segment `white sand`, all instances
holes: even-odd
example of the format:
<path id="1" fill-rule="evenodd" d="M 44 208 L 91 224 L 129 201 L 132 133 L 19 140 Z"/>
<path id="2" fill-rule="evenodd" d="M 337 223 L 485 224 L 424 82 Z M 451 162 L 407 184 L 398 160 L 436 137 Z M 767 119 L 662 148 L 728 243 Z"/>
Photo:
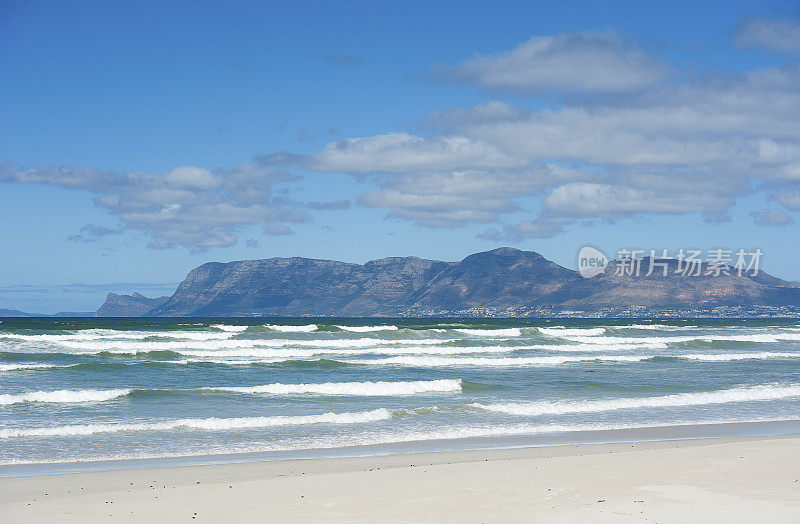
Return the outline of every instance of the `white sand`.
<path id="1" fill-rule="evenodd" d="M 800 522 L 800 437 L 785 437 L 622 444 L 590 445 L 391 456 L 385 457 L 328 459 L 98 472 L 53 476 L 0 479 L 0 522 L 250 522 L 325 521 L 398 522 L 603 522 Z"/>

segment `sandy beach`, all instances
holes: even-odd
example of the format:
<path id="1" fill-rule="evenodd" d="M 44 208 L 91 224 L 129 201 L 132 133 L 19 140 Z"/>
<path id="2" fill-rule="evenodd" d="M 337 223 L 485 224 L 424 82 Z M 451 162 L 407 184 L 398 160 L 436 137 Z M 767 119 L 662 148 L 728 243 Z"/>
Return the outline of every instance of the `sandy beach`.
<path id="1" fill-rule="evenodd" d="M 313 521 L 468 522 L 594 521 L 675 522 L 709 521 L 796 522 L 800 519 L 800 437 L 772 437 L 580 445 L 349 458 L 303 460 L 129 470 L 0 479 L 0 513 L 4 522 L 84 522 L 88 521 L 213 522 Z"/>

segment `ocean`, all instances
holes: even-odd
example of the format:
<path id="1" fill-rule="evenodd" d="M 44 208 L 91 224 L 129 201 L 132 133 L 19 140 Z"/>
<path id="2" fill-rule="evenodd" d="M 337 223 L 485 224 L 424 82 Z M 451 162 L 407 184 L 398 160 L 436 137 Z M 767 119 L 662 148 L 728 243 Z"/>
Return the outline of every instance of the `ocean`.
<path id="1" fill-rule="evenodd" d="M 383 453 L 406 449 L 445 450 L 465 447 L 535 443 L 546 437 L 548 443 L 570 443 L 575 435 L 607 435 L 609 431 L 704 427 L 723 423 L 800 421 L 800 322 L 793 320 L 485 320 L 281 319 L 50 319 L 3 319 L 0 323 L 0 466 L 187 457 L 231 456 L 254 453 L 267 457 L 366 452 Z"/>

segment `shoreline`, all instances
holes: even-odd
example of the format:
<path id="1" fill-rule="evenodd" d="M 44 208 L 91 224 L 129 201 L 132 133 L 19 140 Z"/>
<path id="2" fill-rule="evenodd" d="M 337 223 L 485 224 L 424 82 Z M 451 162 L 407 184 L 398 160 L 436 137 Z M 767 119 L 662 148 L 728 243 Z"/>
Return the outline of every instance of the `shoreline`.
<path id="1" fill-rule="evenodd" d="M 0 510 L 5 522 L 79 522 L 88 520 L 159 521 L 350 521 L 355 520 L 405 522 L 434 521 L 466 522 L 505 521 L 663 521 L 710 520 L 788 522 L 800 519 L 800 436 L 790 435 L 550 446 L 355 457 L 327 458 L 101 471 L 47 476 L 0 478 Z"/>
<path id="2" fill-rule="evenodd" d="M 78 474 L 94 472 L 160 469 L 238 464 L 282 462 L 304 460 L 332 460 L 346 458 L 366 458 L 461 452 L 567 447 L 577 445 L 609 445 L 633 443 L 652 443 L 668 441 L 699 441 L 713 439 L 783 437 L 800 436 L 800 419 L 746 421 L 656 426 L 644 426 L 616 429 L 607 429 L 516 435 L 477 437 L 417 441 L 310 449 L 269 451 L 256 451 L 213 454 L 202 453 L 177 456 L 117 458 L 7 464 L 0 464 L 0 479 L 11 478 Z"/>

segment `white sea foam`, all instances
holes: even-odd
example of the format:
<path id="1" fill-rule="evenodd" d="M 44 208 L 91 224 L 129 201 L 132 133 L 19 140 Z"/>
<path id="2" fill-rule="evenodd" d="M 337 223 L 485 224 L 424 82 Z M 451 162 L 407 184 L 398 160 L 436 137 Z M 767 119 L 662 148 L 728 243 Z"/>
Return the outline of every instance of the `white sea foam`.
<path id="1" fill-rule="evenodd" d="M 410 346 L 435 345 L 452 342 L 454 339 L 400 339 L 361 338 L 357 339 L 322 339 L 312 340 L 266 339 L 212 340 L 194 341 L 190 343 L 177 341 L 88 341 L 84 342 L 66 341 L 60 341 L 57 345 L 87 353 L 105 351 L 116 353 L 128 353 L 140 351 L 151 351 L 168 350 L 184 352 L 180 350 L 214 350 L 255 348 L 259 347 L 270 348 L 289 348 L 293 347 L 310 348 L 363 348 L 387 346 Z"/>
<path id="2" fill-rule="evenodd" d="M 228 339 L 234 336 L 242 330 L 235 330 L 229 329 L 222 332 L 184 331 L 151 332 L 147 332 L 147 337 L 141 337 L 144 338 L 156 337 L 163 338 L 170 338 L 182 340 L 203 341 L 223 340 Z"/>
<path id="3" fill-rule="evenodd" d="M 698 329 L 698 326 L 675 326 L 663 324 L 632 324 L 628 325 L 623 325 L 611 326 L 612 329 L 628 329 L 643 330 L 666 331 L 678 331 Z"/>
<path id="4" fill-rule="evenodd" d="M 249 326 L 216 324 L 217 325 L 211 325 L 210 327 L 218 329 L 223 331 L 230 332 L 239 332 L 246 331 Z"/>
<path id="5" fill-rule="evenodd" d="M 776 333 L 740 334 L 729 335 L 715 334 L 704 334 L 679 336 L 645 337 L 588 336 L 564 336 L 568 341 L 588 344 L 637 344 L 651 342 L 659 342 L 671 344 L 698 341 L 709 342 L 720 341 L 766 343 L 800 340 L 800 333 Z"/>
<path id="6" fill-rule="evenodd" d="M 463 382 L 459 379 L 444 379 L 440 380 L 397 382 L 356 382 L 305 384 L 283 384 L 279 383 L 248 387 L 217 387 L 203 388 L 209 390 L 256 394 L 289 395 L 308 394 L 358 396 L 397 396 L 436 392 L 452 392 L 461 391 Z"/>
<path id="7" fill-rule="evenodd" d="M 251 359 L 247 360 L 239 359 L 235 360 L 227 359 L 197 358 L 191 358 L 191 359 L 167 361 L 163 361 L 164 363 L 175 364 L 203 363 L 221 365 L 242 366 L 258 364 L 266 364 L 278 362 L 282 362 L 285 360 L 279 359 L 261 359 L 255 360 Z"/>
<path id="8" fill-rule="evenodd" d="M 52 368 L 57 368 L 70 367 L 70 365 L 60 365 L 37 363 L 30 363 L 26 364 L 0 364 L 0 372 L 14 371 L 19 370 L 45 369 Z"/>
<path id="9" fill-rule="evenodd" d="M 412 430 L 370 432 L 351 435 L 317 438 L 307 440 L 242 446 L 221 444 L 213 447 L 204 447 L 200 450 L 185 450 L 169 452 L 112 454 L 75 457 L 57 457 L 46 459 L 0 459 L 0 465 L 13 465 L 55 463 L 78 459 L 85 461 L 100 461 L 134 459 L 155 459 L 160 458 L 206 456 L 216 454 L 228 454 L 329 449 L 357 446 L 460 439 L 482 437 L 547 434 L 558 433 L 664 428 L 664 423 L 652 424 L 495 424 L 488 426 L 464 426 L 435 430 Z M 669 423 L 670 426 L 685 427 L 713 424 L 779 422 L 795 419 L 777 418 L 762 418 L 739 420 L 713 418 L 693 422 Z"/>
<path id="10" fill-rule="evenodd" d="M 588 356 L 557 356 L 492 358 L 474 357 L 451 357 L 403 356 L 382 359 L 364 360 L 357 363 L 379 365 L 401 365 L 427 367 L 458 366 L 480 367 L 485 366 L 503 366 L 507 367 L 524 366 L 541 366 L 560 365 L 568 363 L 601 361 L 608 362 L 639 362 L 653 357 L 653 355 L 632 356 L 614 355 L 592 355 Z"/>
<path id="11" fill-rule="evenodd" d="M 555 327 L 548 328 L 542 327 L 537 328 L 539 332 L 545 335 L 557 337 L 578 336 L 590 336 L 601 335 L 606 332 L 606 328 L 601 327 L 595 328 L 577 328 Z"/>
<path id="12" fill-rule="evenodd" d="M 521 336 L 522 333 L 520 328 L 490 329 L 473 329 L 459 328 L 454 330 L 456 331 L 471 336 L 507 337 L 516 337 Z"/>
<path id="13" fill-rule="evenodd" d="M 66 390 L 44 391 L 35 391 L 17 394 L 0 394 L 0 406 L 7 405 L 30 402 L 55 403 L 74 403 L 107 401 L 116 398 L 130 394 L 132 390 L 128 389 L 94 390 L 88 389 L 86 390 Z"/>
<path id="14" fill-rule="evenodd" d="M 317 356 L 327 355 L 334 356 L 351 356 L 361 354 L 363 350 L 304 349 L 297 348 L 291 349 L 265 348 L 253 348 L 249 349 L 216 350 L 210 351 L 181 350 L 180 354 L 192 357 L 207 358 L 258 357 L 271 360 L 278 359 L 296 359 L 311 358 Z"/>
<path id="15" fill-rule="evenodd" d="M 800 353 L 796 352 L 751 352 L 749 353 L 732 353 L 710 354 L 685 354 L 673 355 L 679 358 L 691 360 L 706 361 L 714 362 L 717 361 L 721 362 L 728 361 L 762 359 L 787 359 L 800 358 Z"/>
<path id="16" fill-rule="evenodd" d="M 225 350 L 199 351 L 188 349 L 179 352 L 189 356 L 209 357 L 214 356 L 239 357 L 300 358 L 318 356 L 389 355 L 453 355 L 496 354 L 509 353 L 519 350 L 550 348 L 547 346 L 442 346 L 434 345 L 410 346 L 404 345 L 398 346 L 381 345 L 372 347 L 358 347 L 349 349 L 331 348 L 249 348 Z M 631 346 L 624 346 L 625 350 Z"/>
<path id="17" fill-rule="evenodd" d="M 67 334 L 43 334 L 29 335 L 13 333 L 0 333 L 0 338 L 34 342 L 67 343 L 74 343 L 84 341 L 116 341 L 141 340 L 151 338 L 167 338 L 199 341 L 228 339 L 236 335 L 238 331 L 228 330 L 223 332 L 201 331 L 132 331 L 110 330 L 85 330 L 77 333 Z"/>
<path id="18" fill-rule="evenodd" d="M 351 437 L 320 440 L 314 447 L 319 448 L 331 448 L 399 443 L 461 439 L 499 436 L 532 435 L 579 432 L 629 430 L 627 429 L 663 428 L 665 424 L 597 424 L 503 424 L 444 428 L 436 430 L 405 430 L 367 434 Z M 711 418 L 695 422 L 670 424 L 670 426 L 688 427 L 709 424 L 721 424 L 733 422 L 768 422 L 787 419 L 764 418 L 748 420 L 739 420 Z M 267 448 L 251 448 L 247 450 L 236 450 L 241 452 L 307 448 L 310 446 L 301 444 Z"/>
<path id="19" fill-rule="evenodd" d="M 335 327 L 345 331 L 356 332 L 360 333 L 365 332 L 395 331 L 399 329 L 397 326 L 391 325 L 369 326 L 352 326 L 336 325 Z"/>
<path id="20" fill-rule="evenodd" d="M 281 332 L 300 333 L 308 333 L 316 331 L 319 327 L 315 324 L 303 325 L 280 325 L 268 324 L 264 326 L 272 330 Z"/>
<path id="21" fill-rule="evenodd" d="M 157 422 L 70 425 L 38 428 L 0 429 L 0 439 L 27 437 L 57 437 L 82 436 L 103 433 L 146 431 L 165 431 L 177 429 L 204 430 L 212 431 L 266 428 L 280 426 L 320 424 L 355 424 L 373 422 L 392 419 L 392 412 L 384 407 L 370 411 L 335 413 L 331 412 L 315 415 L 259 417 L 224 418 L 192 418 L 174 419 Z"/>
<path id="22" fill-rule="evenodd" d="M 523 350 L 527 349 L 536 350 L 545 350 L 555 352 L 589 352 L 612 351 L 632 351 L 641 350 L 664 349 L 670 348 L 668 344 L 660 342 L 647 342 L 638 344 L 599 344 L 595 345 L 583 344 L 558 344 L 538 345 L 507 347 Z"/>
<path id="23" fill-rule="evenodd" d="M 792 359 L 800 357 L 800 353 L 780 352 L 727 353 L 715 354 L 644 354 L 638 355 L 590 354 L 578 356 L 566 356 L 554 355 L 531 357 L 500 357 L 458 356 L 473 354 L 472 348 L 436 348 L 431 352 L 422 347 L 410 354 L 374 359 L 340 360 L 345 363 L 368 365 L 400 365 L 426 367 L 458 366 L 465 367 L 478 367 L 553 366 L 579 362 L 617 362 L 621 363 L 640 362 L 663 357 L 695 361 L 714 362 L 745 360 Z M 297 349 L 278 352 L 273 351 L 257 352 L 190 352 L 195 358 L 182 361 L 165 361 L 165 363 L 207 362 L 225 365 L 242 365 L 280 363 L 289 360 L 329 357 L 333 358 L 380 354 L 381 351 L 301 352 Z M 516 349 L 524 349 L 524 346 L 520 348 L 506 347 L 482 348 L 494 353 L 501 353 Z M 228 360 L 224 357 L 262 357 L 257 360 Z"/>
<path id="24" fill-rule="evenodd" d="M 633 398 L 621 398 L 604 400 L 566 401 L 518 403 L 475 404 L 471 406 L 484 410 L 522 416 L 557 415 L 575 413 L 601 412 L 628 409 L 693 406 L 755 401 L 776 400 L 800 396 L 800 384 L 783 385 L 763 385 L 739 387 L 721 390 L 702 392 L 682 393 L 655 397 Z"/>
<path id="25" fill-rule="evenodd" d="M 323 348 L 310 349 L 298 348 L 249 348 L 225 350 L 179 350 L 180 354 L 193 357 L 209 358 L 214 357 L 258 357 L 271 359 L 282 358 L 306 358 L 327 356 L 331 357 L 344 356 L 373 355 L 462 355 L 466 354 L 507 353 L 512 352 L 519 348 L 507 346 L 480 346 L 474 347 L 458 346 L 379 346 L 371 348 L 339 349 Z"/>

